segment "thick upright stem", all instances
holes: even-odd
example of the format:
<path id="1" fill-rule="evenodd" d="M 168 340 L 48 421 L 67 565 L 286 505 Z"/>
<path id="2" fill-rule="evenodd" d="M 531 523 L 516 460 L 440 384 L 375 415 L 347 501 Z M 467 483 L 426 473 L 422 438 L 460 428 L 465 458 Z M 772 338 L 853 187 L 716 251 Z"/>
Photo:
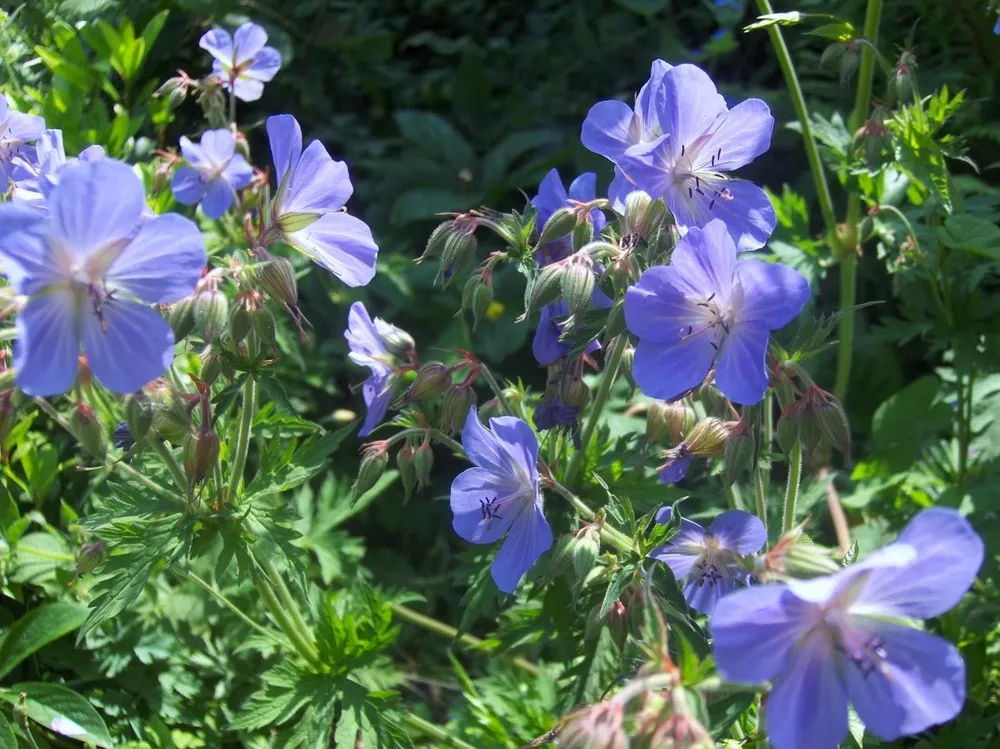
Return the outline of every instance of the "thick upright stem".
<path id="1" fill-rule="evenodd" d="M 836 221 L 832 198 L 812 128 L 808 110 L 800 84 L 788 49 L 779 25 L 775 24 L 766 28 L 770 38 L 792 99 L 794 109 L 801 126 L 802 134 L 807 157 L 813 177 L 827 238 L 831 240 L 835 236 Z M 761 14 L 770 14 L 774 12 L 770 0 L 757 0 L 756 4 Z"/>
<path id="2" fill-rule="evenodd" d="M 445 623 L 421 613 L 401 604 L 392 604 L 392 611 L 399 619 L 420 627 L 430 632 L 455 641 L 459 644 L 471 650 L 482 651 L 484 641 L 479 638 L 467 633 L 460 635 L 457 629 Z M 533 676 L 538 676 L 540 672 L 538 666 L 523 658 L 516 656 L 510 656 L 505 658 L 512 665 Z"/>
<path id="3" fill-rule="evenodd" d="M 251 428 L 256 408 L 256 385 L 252 376 L 248 374 L 244 386 L 241 418 L 229 486 L 226 499 L 230 501 L 237 496 L 244 473 L 249 446 Z"/>
<path id="4" fill-rule="evenodd" d="M 565 485 L 572 488 L 581 469 L 587 453 L 590 442 L 596 430 L 599 419 L 608 399 L 612 386 L 617 374 L 628 340 L 627 334 L 622 333 L 616 340 L 611 349 L 606 360 L 605 370 L 587 421 L 581 435 L 580 449 L 575 451 L 568 466 L 564 480 Z"/>
<path id="5" fill-rule="evenodd" d="M 795 526 L 795 514 L 801 479 L 802 457 L 801 443 L 797 439 L 788 457 L 789 469 L 782 518 L 782 534 L 787 533 Z"/>
<path id="6" fill-rule="evenodd" d="M 844 401 L 850 378 L 855 320 L 855 313 L 852 307 L 856 304 L 857 268 L 857 255 L 850 250 L 843 253 L 841 259 L 840 308 L 845 311 L 839 322 L 839 338 L 837 370 L 834 393 L 839 400 Z M 863 44 L 854 109 L 849 120 L 849 132 L 854 133 L 863 123 L 868 113 L 875 62 L 875 52 L 882 9 L 882 0 L 869 0 L 867 8 L 863 34 L 867 44 Z M 849 193 L 845 223 L 849 229 L 857 227 L 861 218 L 861 197 L 859 191 Z"/>

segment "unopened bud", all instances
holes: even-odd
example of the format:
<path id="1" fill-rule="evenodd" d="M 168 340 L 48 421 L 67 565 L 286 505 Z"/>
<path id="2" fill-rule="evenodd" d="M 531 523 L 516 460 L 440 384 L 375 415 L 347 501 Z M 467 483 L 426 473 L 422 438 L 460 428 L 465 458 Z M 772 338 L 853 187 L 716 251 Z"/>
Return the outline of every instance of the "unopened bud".
<path id="1" fill-rule="evenodd" d="M 820 60 L 821 67 L 830 67 L 839 61 L 843 55 L 845 50 L 845 42 L 833 42 L 823 50 Z"/>
<path id="2" fill-rule="evenodd" d="M 575 229 L 577 222 L 577 215 L 575 209 L 567 206 L 559 209 L 552 214 L 544 225 L 539 236 L 538 244 L 543 245 L 560 239 L 570 234 Z"/>
<path id="3" fill-rule="evenodd" d="M 218 339 L 228 324 L 229 300 L 222 291 L 214 288 L 207 288 L 195 296 L 194 303 L 194 317 L 195 329 L 206 343 L 211 343 Z"/>
<path id="4" fill-rule="evenodd" d="M 274 316 L 270 309 L 265 305 L 251 312 L 251 328 L 259 340 L 271 350 L 277 352 L 278 346 L 276 339 L 276 324 Z"/>
<path id="5" fill-rule="evenodd" d="M 291 309 L 295 309 L 298 304 L 298 295 L 294 269 L 290 261 L 281 257 L 271 257 L 264 262 L 254 266 L 254 274 L 258 284 L 271 298 Z"/>
<path id="6" fill-rule="evenodd" d="M 434 461 L 433 450 L 429 442 L 425 440 L 414 450 L 413 457 L 413 462 L 417 483 L 417 490 L 422 492 L 430 483 L 430 477 L 432 470 Z"/>
<path id="7" fill-rule="evenodd" d="M 441 264 L 434 285 L 440 284 L 444 287 L 466 267 L 470 264 L 474 257 L 478 243 L 474 234 L 461 230 L 454 230 L 448 235 L 441 253 Z"/>
<path id="8" fill-rule="evenodd" d="M 828 441 L 850 461 L 850 449 L 851 443 L 849 425 L 846 413 L 840 401 L 828 393 L 828 398 L 818 411 L 818 419 L 821 432 Z"/>
<path id="9" fill-rule="evenodd" d="M 455 228 L 453 221 L 447 221 L 437 226 L 430 235 L 427 242 L 423 253 L 416 261 L 418 264 L 424 260 L 439 256 L 442 252 L 446 241 Z"/>
<path id="10" fill-rule="evenodd" d="M 566 268 L 561 279 L 561 289 L 563 298 L 566 302 L 568 311 L 574 320 L 578 320 L 586 311 L 590 304 L 593 294 L 595 283 L 595 276 L 591 260 L 587 254 L 579 253 L 566 260 Z"/>
<path id="11" fill-rule="evenodd" d="M 429 362 L 419 370 L 414 381 L 402 396 L 405 403 L 413 403 L 437 397 L 445 392 L 452 384 L 450 368 L 438 362 Z"/>
<path id="12" fill-rule="evenodd" d="M 698 422 L 684 441 L 689 454 L 695 457 L 716 457 L 724 454 L 726 444 L 734 428 L 735 422 L 726 422 L 714 417 L 709 417 Z"/>
<path id="13" fill-rule="evenodd" d="M 412 495 L 417 484 L 416 471 L 414 465 L 414 451 L 409 442 L 405 442 L 398 451 L 396 457 L 396 463 L 404 490 L 404 500 L 408 500 Z"/>
<path id="14" fill-rule="evenodd" d="M 834 552 L 828 548 L 816 545 L 805 535 L 799 526 L 784 534 L 770 550 L 755 560 L 755 575 L 762 579 L 780 578 L 784 576 L 802 577 L 806 578 L 830 574 L 837 571 L 841 566 L 833 559 Z"/>
<path id="15" fill-rule="evenodd" d="M 807 403 L 798 409 L 797 414 L 799 433 L 806 455 L 812 454 L 819 444 L 823 436 L 819 423 L 819 415 L 811 403 Z"/>
<path id="16" fill-rule="evenodd" d="M 153 413 L 152 428 L 160 437 L 174 444 L 180 444 L 191 429 L 191 422 L 190 413 L 181 399 L 174 394 L 172 388 L 165 384 L 149 389 L 149 395 Z"/>
<path id="17" fill-rule="evenodd" d="M 183 466 L 190 486 L 192 487 L 202 482 L 214 467 L 219 457 L 220 445 L 218 436 L 209 420 L 209 424 L 201 424 L 198 430 L 189 433 L 185 439 L 183 449 Z"/>
<path id="18" fill-rule="evenodd" d="M 170 78 L 159 87 L 154 94 L 154 98 L 161 98 L 165 100 L 167 104 L 167 110 L 172 111 L 181 105 L 187 96 L 188 78 L 179 76 Z"/>
<path id="19" fill-rule="evenodd" d="M 865 216 L 859 224 L 858 232 L 859 238 L 862 243 L 870 239 L 874 233 L 874 219 L 870 216 Z"/>
<path id="20" fill-rule="evenodd" d="M 103 541 L 97 541 L 83 544 L 78 551 L 76 559 L 76 575 L 81 576 L 86 575 L 94 571 L 103 559 L 105 552 L 106 543 Z"/>
<path id="21" fill-rule="evenodd" d="M 537 312 L 547 305 L 557 301 L 562 293 L 562 277 L 567 267 L 562 263 L 554 263 L 543 268 L 534 276 L 526 289 L 525 298 L 525 310 L 524 317 L 528 317 Z"/>
<path id="22" fill-rule="evenodd" d="M 217 351 L 215 351 L 213 347 L 209 346 L 203 350 L 201 357 L 201 365 L 199 375 L 200 379 L 210 385 L 216 382 L 222 370 L 222 360 Z"/>
<path id="23" fill-rule="evenodd" d="M 607 271 L 611 278 L 615 288 L 621 291 L 629 287 L 637 281 L 640 275 L 640 267 L 637 257 L 631 252 L 622 252 L 617 257 L 612 260 L 608 266 Z"/>
<path id="24" fill-rule="evenodd" d="M 852 40 L 844 43 L 844 49 L 840 59 L 840 83 L 845 86 L 850 83 L 858 69 L 860 62 L 861 54 L 860 43 L 856 40 Z"/>
<path id="25" fill-rule="evenodd" d="M 71 425 L 75 436 L 84 450 L 100 462 L 105 460 L 108 447 L 108 437 L 103 425 L 89 406 L 81 403 L 76 406 L 71 418 Z"/>
<path id="26" fill-rule="evenodd" d="M 682 403 L 668 403 L 661 401 L 653 401 L 647 410 L 646 439 L 651 442 L 655 443 L 665 440 L 672 446 L 679 444 L 692 430 L 696 422 L 696 414 L 692 409 Z"/>
<path id="27" fill-rule="evenodd" d="M 584 580 L 595 564 L 600 550 L 600 536 L 595 526 L 589 525 L 577 534 L 572 546 L 572 557 L 575 579 Z"/>
<path id="28" fill-rule="evenodd" d="M 916 63 L 916 58 L 911 51 L 903 51 L 900 56 L 895 66 L 891 80 L 892 91 L 897 101 L 904 103 L 908 103 L 913 100 L 915 91 L 914 82 Z"/>
<path id="29" fill-rule="evenodd" d="M 589 213 L 587 213 L 584 220 L 578 222 L 575 226 L 572 233 L 572 247 L 574 251 L 578 251 L 593 240 L 594 236 L 592 219 Z"/>
<path id="30" fill-rule="evenodd" d="M 784 455 L 789 456 L 792 450 L 799 439 L 799 427 L 798 420 L 790 409 L 786 409 L 779 417 L 776 430 L 778 443 L 781 450 Z"/>
<path id="31" fill-rule="evenodd" d="M 363 455 L 355 482 L 352 488 L 352 495 L 354 502 L 373 487 L 380 480 L 386 469 L 389 457 L 385 441 L 381 442 L 370 443 L 363 448 Z"/>
<path id="32" fill-rule="evenodd" d="M 476 402 L 476 396 L 471 387 L 465 387 L 458 385 L 447 390 L 442 401 L 441 412 L 441 425 L 443 429 L 452 432 L 461 432 L 470 409 Z"/>
<path id="33" fill-rule="evenodd" d="M 146 394 L 141 392 L 128 395 L 124 401 L 124 411 L 126 424 L 133 440 L 140 441 L 146 436 L 153 423 L 153 406 Z"/>
<path id="34" fill-rule="evenodd" d="M 628 613 L 624 604 L 620 600 L 616 600 L 611 606 L 606 615 L 606 619 L 608 628 L 614 643 L 620 651 L 624 648 L 625 643 L 629 630 L 629 620 Z"/>
<path id="35" fill-rule="evenodd" d="M 637 388 L 637 384 L 634 379 L 633 374 L 633 366 L 635 351 L 633 346 L 627 344 L 622 356 L 620 368 L 622 373 L 630 387 L 633 391 Z"/>
<path id="36" fill-rule="evenodd" d="M 580 376 L 575 375 L 567 378 L 563 384 L 561 398 L 562 403 L 569 407 L 578 409 L 583 408 L 590 402 L 591 396 L 590 389 Z"/>
<path id="37" fill-rule="evenodd" d="M 743 472 L 751 467 L 755 452 L 755 442 L 753 437 L 746 428 L 742 427 L 735 430 L 726 443 L 724 455 L 724 479 L 726 486 L 731 486 Z"/>
<path id="38" fill-rule="evenodd" d="M 189 296 L 178 301 L 171 305 L 168 310 L 166 316 L 174 335 L 175 342 L 180 342 L 190 334 L 194 328 L 193 297 Z"/>
<path id="39" fill-rule="evenodd" d="M 638 243 L 646 240 L 658 231 L 667 215 L 667 207 L 662 199 L 653 200 L 648 194 L 642 191 L 633 191 L 626 196 L 623 229 L 623 242 L 627 239 L 630 246 L 634 246 Z"/>
<path id="40" fill-rule="evenodd" d="M 237 303 L 233 308 L 230 314 L 229 321 L 229 326 L 230 340 L 233 346 L 237 346 L 246 338 L 250 331 L 252 323 L 251 320 L 251 315 L 245 304 Z"/>

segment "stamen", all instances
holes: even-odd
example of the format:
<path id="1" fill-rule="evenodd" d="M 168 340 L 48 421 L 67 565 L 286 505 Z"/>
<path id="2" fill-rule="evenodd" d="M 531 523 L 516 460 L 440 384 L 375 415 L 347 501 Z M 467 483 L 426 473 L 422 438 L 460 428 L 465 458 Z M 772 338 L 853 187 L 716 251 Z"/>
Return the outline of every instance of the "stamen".
<path id="1" fill-rule="evenodd" d="M 705 196 L 705 194 L 700 188 L 696 188 L 695 191 L 696 192 L 701 195 L 704 196 Z"/>
<path id="2" fill-rule="evenodd" d="M 700 188 L 700 180 L 698 176 L 695 176 L 695 178 L 696 188 Z"/>
<path id="3" fill-rule="evenodd" d="M 716 201 L 716 199 L 714 198 L 710 201 L 709 208 L 711 210 L 712 210 Z"/>
<path id="4" fill-rule="evenodd" d="M 714 167 L 716 158 L 715 155 L 712 155 L 711 160 L 711 166 Z"/>
<path id="5" fill-rule="evenodd" d="M 693 199 L 693 192 L 692 188 L 689 187 L 688 189 L 689 195 L 689 199 Z"/>
<path id="6" fill-rule="evenodd" d="M 685 146 L 686 145 L 682 144 L 681 151 L 681 156 L 683 157 L 685 154 Z"/>
<path id="7" fill-rule="evenodd" d="M 721 147 L 717 150 L 716 159 L 721 160 Z"/>

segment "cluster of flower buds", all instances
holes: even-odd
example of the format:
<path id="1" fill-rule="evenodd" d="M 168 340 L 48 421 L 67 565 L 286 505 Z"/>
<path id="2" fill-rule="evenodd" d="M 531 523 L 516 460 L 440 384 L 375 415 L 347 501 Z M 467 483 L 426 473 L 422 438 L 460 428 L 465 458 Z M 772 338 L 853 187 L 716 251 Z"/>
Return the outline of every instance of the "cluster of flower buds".
<path id="1" fill-rule="evenodd" d="M 177 70 L 178 75 L 169 79 L 154 92 L 153 97 L 159 99 L 165 99 L 167 112 L 175 110 L 183 103 L 191 91 L 197 91 L 200 87 L 199 82 L 191 78 L 182 70 Z"/>
<path id="2" fill-rule="evenodd" d="M 801 442 L 807 456 L 811 455 L 822 444 L 828 444 L 842 453 L 847 461 L 850 462 L 850 430 L 845 410 L 839 400 L 828 392 L 810 383 L 798 398 L 785 405 L 777 423 L 777 436 L 780 447 L 785 454 L 789 455 L 797 440 Z"/>
<path id="3" fill-rule="evenodd" d="M 470 311 L 473 316 L 473 331 L 477 329 L 480 320 L 487 316 L 493 301 L 493 284 L 492 280 L 495 254 L 494 252 L 480 268 L 470 274 L 463 288 L 462 299 L 462 309 Z"/>
<path id="4" fill-rule="evenodd" d="M 859 68 L 863 42 L 856 39 L 847 39 L 834 42 L 825 49 L 821 57 L 820 63 L 823 67 L 839 63 L 840 84 L 844 86 L 848 85 Z"/>
<path id="5" fill-rule="evenodd" d="M 429 440 L 425 437 L 414 445 L 413 441 L 407 440 L 398 451 L 396 458 L 397 466 L 404 489 L 404 499 L 408 500 L 415 491 L 419 493 L 424 491 L 429 485 L 434 462 L 433 451 Z M 375 465 L 385 465 L 376 460 Z M 367 480 L 372 480 L 370 475 Z"/>
<path id="6" fill-rule="evenodd" d="M 670 448 L 682 442 L 695 426 L 697 418 L 695 411 L 684 400 L 670 403 L 654 399 L 649 405 L 646 414 L 646 424 L 645 439 L 650 444 L 657 444 L 666 443 Z"/>
<path id="7" fill-rule="evenodd" d="M 554 211 L 549 217 L 539 231 L 537 244 L 538 248 L 571 236 L 571 248 L 576 252 L 594 240 L 594 229 L 593 210 L 608 207 L 608 201 L 602 198 L 586 202 L 570 200 L 571 204 Z"/>
<path id="8" fill-rule="evenodd" d="M 431 258 L 440 257 L 441 263 L 434 283 L 444 288 L 458 275 L 473 262 L 478 244 L 475 233 L 479 225 L 480 218 L 476 211 L 462 214 L 454 214 L 454 218 L 441 224 L 431 233 L 422 255 L 417 259 L 418 263 Z"/>

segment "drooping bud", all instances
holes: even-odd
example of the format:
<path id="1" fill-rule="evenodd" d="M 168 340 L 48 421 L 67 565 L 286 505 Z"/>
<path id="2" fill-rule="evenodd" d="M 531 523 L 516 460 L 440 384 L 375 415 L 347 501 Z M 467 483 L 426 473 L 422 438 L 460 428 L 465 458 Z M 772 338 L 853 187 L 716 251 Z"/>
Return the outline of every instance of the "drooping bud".
<path id="1" fill-rule="evenodd" d="M 417 483 L 416 471 L 414 465 L 414 451 L 410 443 L 407 440 L 398 451 L 396 457 L 396 462 L 400 477 L 404 490 L 404 500 L 408 500 L 412 495 Z"/>
<path id="2" fill-rule="evenodd" d="M 585 313 L 591 302 L 595 283 L 595 275 L 593 269 L 593 262 L 587 253 L 577 253 L 565 261 L 566 267 L 561 279 L 561 291 L 570 315 L 577 321 Z"/>
<path id="3" fill-rule="evenodd" d="M 857 40 L 852 40 L 843 42 L 844 48 L 843 52 L 840 56 L 840 82 L 842 86 L 848 85 L 857 71 L 860 64 L 861 54 L 861 43 Z"/>
<path id="4" fill-rule="evenodd" d="M 253 267 L 255 279 L 262 289 L 274 300 L 290 309 L 297 309 L 298 301 L 297 285 L 294 268 L 289 260 L 281 257 L 270 257 L 265 261 Z"/>
<path id="5" fill-rule="evenodd" d="M 279 349 L 276 338 L 276 322 L 273 314 L 267 306 L 262 306 L 250 311 L 251 321 L 251 328 L 259 341 L 266 346 L 272 351 L 277 352 Z"/>
<path id="6" fill-rule="evenodd" d="M 461 432 L 470 409 L 476 402 L 476 396 L 472 388 L 458 385 L 447 390 L 442 401 L 441 412 L 441 427 L 450 432 Z"/>
<path id="7" fill-rule="evenodd" d="M 148 396 L 140 390 L 140 392 L 128 395 L 124 401 L 124 410 L 125 420 L 132 439 L 140 442 L 147 434 L 153 423 L 153 407 Z"/>
<path id="8" fill-rule="evenodd" d="M 103 559 L 105 554 L 106 542 L 102 541 L 93 542 L 82 544 L 77 554 L 76 561 L 76 576 L 81 576 L 86 575 L 94 571 Z"/>
<path id="9" fill-rule="evenodd" d="M 467 281 L 463 290 L 463 309 L 470 310 L 473 314 L 473 330 L 475 331 L 478 326 L 479 321 L 487 315 L 489 308 L 493 301 L 492 285 L 480 270 L 472 274 Z"/>
<path id="10" fill-rule="evenodd" d="M 191 81 L 187 76 L 177 76 L 169 79 L 160 86 L 153 95 L 156 98 L 161 98 L 165 100 L 167 105 L 167 111 L 172 111 L 181 105 L 184 101 L 188 92 L 188 87 Z"/>
<path id="11" fill-rule="evenodd" d="M 600 536 L 595 526 L 589 525 L 576 534 L 572 547 L 572 559 L 575 578 L 579 581 L 585 579 L 595 565 L 600 549 Z"/>
<path id="12" fill-rule="evenodd" d="M 867 167 L 871 170 L 877 169 L 882 163 L 884 154 L 891 146 L 891 136 L 885 123 L 886 113 L 883 107 L 876 106 L 871 115 L 855 133 L 853 141 L 855 148 L 859 148 L 863 153 Z"/>
<path id="13" fill-rule="evenodd" d="M 562 384 L 561 399 L 562 403 L 569 407 L 578 409 L 583 408 L 590 402 L 591 396 L 590 389 L 584 381 L 582 377 L 577 374 L 573 374 L 565 378 Z"/>
<path id="14" fill-rule="evenodd" d="M 801 577 L 806 578 L 829 574 L 837 571 L 841 566 L 834 560 L 834 550 L 814 544 L 804 533 L 802 527 L 798 526 L 782 536 L 771 550 L 755 559 L 755 575 L 762 579 L 779 579 L 784 576 Z"/>
<path id="15" fill-rule="evenodd" d="M 413 456 L 413 464 L 417 481 L 417 489 L 420 493 L 430 485 L 430 477 L 434 461 L 433 451 L 429 441 L 425 439 L 414 451 Z"/>
<path id="16" fill-rule="evenodd" d="M 917 64 L 916 55 L 905 49 L 901 54 L 894 68 L 890 83 L 892 91 L 897 101 L 905 104 L 913 100 L 915 91 L 914 81 Z"/>
<path id="17" fill-rule="evenodd" d="M 441 284 L 444 288 L 466 267 L 472 262 L 478 243 L 473 233 L 462 230 L 456 230 L 449 233 L 441 253 L 441 264 L 435 280 L 435 285 Z"/>
<path id="18" fill-rule="evenodd" d="M 93 411 L 88 405 L 80 403 L 74 409 L 71 419 L 71 424 L 74 435 L 85 451 L 100 462 L 105 460 L 108 447 L 108 437 L 103 425 Z"/>
<path id="19" fill-rule="evenodd" d="M 779 417 L 776 430 L 779 447 L 785 456 L 789 456 L 792 450 L 799 439 L 799 424 L 793 410 L 795 406 L 791 406 L 783 411 Z"/>
<path id="20" fill-rule="evenodd" d="M 454 230 L 454 221 L 448 221 L 442 223 L 436 227 L 430 235 L 427 242 L 423 253 L 416 261 L 418 264 L 424 260 L 439 256 L 442 252 L 446 241 L 448 237 Z"/>
<path id="21" fill-rule="evenodd" d="M 714 749 L 716 744 L 711 735 L 690 710 L 683 711 L 677 710 L 655 729 L 651 736 L 649 746 L 676 749 Z M 675 694 L 672 698 L 676 706 L 679 697 Z M 684 690 L 674 690 L 679 693 Z"/>
<path id="22" fill-rule="evenodd" d="M 593 240 L 594 236 L 592 218 L 588 211 L 580 221 L 579 219 L 572 232 L 572 247 L 574 251 L 578 251 Z"/>
<path id="23" fill-rule="evenodd" d="M 211 394 L 207 384 L 203 382 L 197 382 L 200 395 L 201 418 L 198 428 L 186 436 L 183 448 L 183 466 L 188 479 L 189 489 L 201 483 L 217 463 L 220 451 L 220 444 L 218 436 L 214 428 L 210 404 Z"/>
<path id="24" fill-rule="evenodd" d="M 574 208 L 567 206 L 554 211 L 544 225 L 539 236 L 538 245 L 543 245 L 560 239 L 572 233 L 577 223 L 577 214 Z"/>
<path id="25" fill-rule="evenodd" d="M 623 243 L 630 247 L 646 240 L 659 230 L 667 214 L 667 207 L 662 199 L 653 200 L 648 194 L 642 191 L 633 191 L 625 198 L 625 209 L 623 225 Z"/>
<path id="26" fill-rule="evenodd" d="M 650 442 L 655 443 L 665 440 L 672 446 L 680 443 L 691 431 L 695 425 L 697 417 L 694 410 L 680 402 L 668 403 L 661 401 L 652 401 L 647 411 L 646 438 Z"/>
<path id="27" fill-rule="evenodd" d="M 819 416 L 812 403 L 806 400 L 797 410 L 797 418 L 799 430 L 799 434 L 805 450 L 805 454 L 812 454 L 817 447 L 823 435 L 819 425 Z"/>
<path id="28" fill-rule="evenodd" d="M 231 311 L 229 319 L 229 328 L 230 340 L 233 346 L 237 346 L 244 341 L 250 331 L 252 325 L 250 312 L 247 308 L 247 305 L 238 300 L 236 304 Z"/>
<path id="29" fill-rule="evenodd" d="M 556 301 L 562 293 L 562 278 L 567 266 L 562 263 L 554 263 L 541 269 L 532 279 L 526 288 L 525 297 L 525 309 L 524 318 L 528 317 L 537 312 L 547 305 Z"/>
<path id="30" fill-rule="evenodd" d="M 166 316 L 173 332 L 175 341 L 180 342 L 194 330 L 193 295 L 182 299 L 169 306 Z"/>
<path id="31" fill-rule="evenodd" d="M 637 384 L 634 379 L 633 374 L 633 366 L 635 351 L 634 346 L 627 345 L 623 352 L 620 368 L 622 374 L 633 391 L 637 388 Z"/>
<path id="32" fill-rule="evenodd" d="M 638 258 L 630 251 L 623 251 L 608 264 L 607 271 L 616 289 L 620 291 L 624 290 L 636 282 L 640 275 L 640 268 Z"/>
<path id="33" fill-rule="evenodd" d="M 225 294 L 217 288 L 209 287 L 197 294 L 194 300 L 194 322 L 196 330 L 206 343 L 211 343 L 218 339 L 227 326 L 229 309 L 229 301 Z"/>
<path id="34" fill-rule="evenodd" d="M 732 485 L 742 473 L 751 467 L 756 449 L 754 439 L 744 423 L 740 421 L 740 426 L 736 427 L 726 443 L 724 455 L 724 481 L 727 487 Z"/>
<path id="35" fill-rule="evenodd" d="M 366 444 L 362 449 L 362 459 L 359 467 L 359 471 L 352 489 L 352 501 L 356 501 L 376 484 L 385 472 L 388 461 L 388 442 L 384 440 Z"/>
<path id="36" fill-rule="evenodd" d="M 821 400 L 818 404 L 818 421 L 821 432 L 831 445 L 843 454 L 848 463 L 850 463 L 850 450 L 851 444 L 849 424 L 845 410 L 839 400 L 831 394 L 824 392 Z"/>
<path id="37" fill-rule="evenodd" d="M 607 625 L 613 641 L 619 651 L 623 650 L 629 630 L 629 617 L 625 606 L 621 600 L 615 600 L 606 614 Z"/>
<path id="38" fill-rule="evenodd" d="M 403 401 L 409 404 L 437 397 L 442 394 L 452 385 L 451 370 L 441 362 L 429 362 L 420 368 L 413 382 L 403 394 Z"/>
<path id="39" fill-rule="evenodd" d="M 222 371 L 222 360 L 218 352 L 211 346 L 206 346 L 200 357 L 201 364 L 199 372 L 199 378 L 210 385 L 215 383 Z"/>

